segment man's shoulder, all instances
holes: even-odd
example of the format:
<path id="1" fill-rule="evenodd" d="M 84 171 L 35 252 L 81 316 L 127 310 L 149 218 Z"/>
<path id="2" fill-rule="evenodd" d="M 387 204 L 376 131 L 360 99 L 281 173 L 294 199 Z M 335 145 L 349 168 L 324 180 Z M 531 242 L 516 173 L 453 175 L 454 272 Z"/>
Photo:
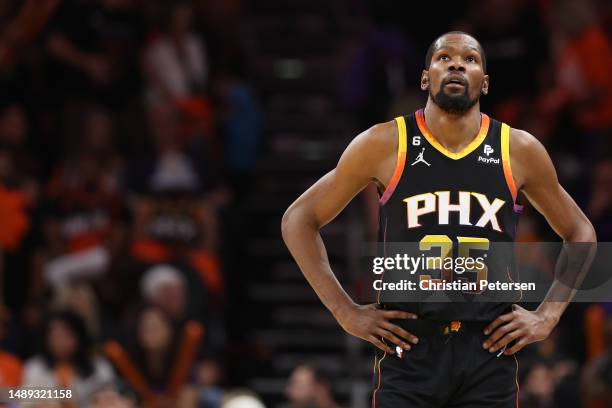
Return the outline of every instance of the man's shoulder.
<path id="1" fill-rule="evenodd" d="M 530 178 L 536 178 L 533 180 L 540 180 L 542 174 L 548 174 L 550 170 L 549 164 L 551 163 L 550 157 L 542 143 L 534 136 L 528 132 L 520 129 L 510 128 L 510 156 L 512 168 L 512 172 L 518 187 L 522 188 Z"/>
<path id="2" fill-rule="evenodd" d="M 511 155 L 529 155 L 537 152 L 538 150 L 543 149 L 542 143 L 534 136 L 530 133 L 524 130 L 510 127 L 510 151 Z"/>
<path id="3" fill-rule="evenodd" d="M 355 137 L 344 151 L 336 168 L 342 174 L 350 174 L 352 178 L 358 175 L 373 180 L 378 180 L 383 184 L 390 179 L 397 160 L 398 140 L 398 127 L 394 120 L 386 122 L 375 124 Z"/>
<path id="4" fill-rule="evenodd" d="M 376 157 L 380 159 L 391 155 L 395 156 L 398 148 L 398 127 L 395 120 L 379 123 L 378 123 L 363 132 L 354 139 L 354 142 L 361 145 L 363 154 Z"/>

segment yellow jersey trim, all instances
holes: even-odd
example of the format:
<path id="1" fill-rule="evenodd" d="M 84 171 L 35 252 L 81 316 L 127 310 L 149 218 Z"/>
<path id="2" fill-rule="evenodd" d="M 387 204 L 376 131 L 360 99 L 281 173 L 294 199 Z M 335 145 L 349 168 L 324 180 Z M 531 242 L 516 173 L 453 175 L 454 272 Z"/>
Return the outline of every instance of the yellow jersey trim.
<path id="1" fill-rule="evenodd" d="M 464 148 L 458 152 L 452 152 L 441 145 L 429 130 L 426 125 L 422 108 L 416 112 L 417 126 L 423 135 L 434 148 L 446 156 L 454 160 L 460 159 L 468 155 L 481 145 L 486 137 L 489 128 L 490 120 L 486 114 L 481 114 L 481 125 L 477 136 Z"/>
<path id="2" fill-rule="evenodd" d="M 506 124 L 502 122 L 501 133 L 501 150 L 502 162 L 503 170 L 506 182 L 510 191 L 514 202 L 516 203 L 517 195 L 517 190 L 512 173 L 510 157 L 510 148 L 509 144 L 510 134 L 510 127 Z"/>

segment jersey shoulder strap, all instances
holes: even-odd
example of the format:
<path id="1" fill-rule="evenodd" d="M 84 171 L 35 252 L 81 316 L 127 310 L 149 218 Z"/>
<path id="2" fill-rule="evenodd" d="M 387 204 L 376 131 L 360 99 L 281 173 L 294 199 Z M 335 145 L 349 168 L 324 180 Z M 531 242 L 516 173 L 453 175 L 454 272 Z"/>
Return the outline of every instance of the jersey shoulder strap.
<path id="1" fill-rule="evenodd" d="M 407 145 L 407 134 L 405 117 L 400 116 L 395 118 L 398 130 L 398 142 L 396 166 L 392 177 L 388 185 L 380 198 L 379 203 L 384 206 L 395 190 L 403 173 L 406 159 Z"/>
<path id="2" fill-rule="evenodd" d="M 511 193 L 514 205 L 514 212 L 522 212 L 522 205 L 519 204 L 517 200 L 518 192 L 517 188 L 515 184 L 512 172 L 510 156 L 510 127 L 505 123 L 501 123 L 501 154 L 503 171 L 506 183 Z"/>

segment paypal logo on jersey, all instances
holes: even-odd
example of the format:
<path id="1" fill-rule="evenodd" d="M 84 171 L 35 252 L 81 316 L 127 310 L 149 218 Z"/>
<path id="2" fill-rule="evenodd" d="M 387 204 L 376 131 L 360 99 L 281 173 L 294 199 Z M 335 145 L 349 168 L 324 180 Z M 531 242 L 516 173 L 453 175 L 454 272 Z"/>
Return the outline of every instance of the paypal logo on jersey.
<path id="1" fill-rule="evenodd" d="M 488 164 L 499 164 L 501 159 L 497 158 L 489 157 L 494 151 L 494 150 L 490 145 L 486 144 L 485 144 L 483 149 L 483 153 L 488 157 L 484 157 L 480 155 L 479 154 L 477 161 L 480 162 Z"/>

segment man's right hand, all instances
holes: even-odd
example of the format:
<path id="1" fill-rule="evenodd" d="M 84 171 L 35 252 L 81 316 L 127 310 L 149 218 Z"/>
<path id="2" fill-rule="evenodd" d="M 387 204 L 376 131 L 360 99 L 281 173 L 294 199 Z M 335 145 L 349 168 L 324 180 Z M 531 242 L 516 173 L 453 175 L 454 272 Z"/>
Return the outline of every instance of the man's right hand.
<path id="1" fill-rule="evenodd" d="M 407 351 L 411 349 L 411 344 L 418 344 L 418 338 L 412 334 L 398 326 L 390 322 L 390 320 L 405 319 L 417 319 L 416 315 L 408 312 L 393 310 L 384 310 L 379 308 L 377 304 L 370 304 L 366 305 L 352 305 L 338 313 L 336 318 L 341 327 L 348 333 L 371 343 L 381 350 L 389 354 L 395 354 L 395 350 L 387 345 L 384 341 L 385 340 L 398 346 Z"/>

